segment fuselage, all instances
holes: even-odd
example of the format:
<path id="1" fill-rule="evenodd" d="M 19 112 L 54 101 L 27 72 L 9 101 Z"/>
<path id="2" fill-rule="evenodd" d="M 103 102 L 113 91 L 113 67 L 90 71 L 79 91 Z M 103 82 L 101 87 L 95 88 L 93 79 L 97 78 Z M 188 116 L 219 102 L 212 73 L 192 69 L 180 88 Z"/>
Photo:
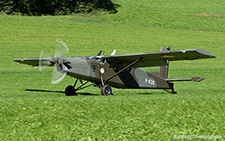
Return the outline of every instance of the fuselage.
<path id="1" fill-rule="evenodd" d="M 133 88 L 160 89 L 168 89 L 170 88 L 170 84 L 163 78 L 156 74 L 152 73 L 140 68 L 128 68 L 122 72 L 118 72 L 126 66 L 121 65 L 123 64 L 117 63 L 110 63 L 105 59 L 104 59 L 100 56 L 96 56 L 92 57 L 83 58 L 75 57 L 61 57 L 61 60 L 65 60 L 68 61 L 71 68 L 69 69 L 66 67 L 62 67 L 62 71 L 67 73 L 69 76 L 81 79 L 90 81 L 96 84 L 100 84 L 101 82 L 100 77 L 107 81 L 105 83 L 118 88 Z M 108 79 L 112 76 L 114 76 L 110 79 Z"/>

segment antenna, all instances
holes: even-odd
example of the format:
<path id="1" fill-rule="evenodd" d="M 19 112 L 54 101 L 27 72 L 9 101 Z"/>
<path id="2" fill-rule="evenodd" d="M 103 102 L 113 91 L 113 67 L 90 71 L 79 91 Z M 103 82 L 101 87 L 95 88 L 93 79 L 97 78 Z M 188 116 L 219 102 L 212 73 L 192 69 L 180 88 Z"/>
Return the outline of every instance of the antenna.
<path id="1" fill-rule="evenodd" d="M 111 55 L 115 55 L 116 51 L 115 49 L 111 54 Z"/>

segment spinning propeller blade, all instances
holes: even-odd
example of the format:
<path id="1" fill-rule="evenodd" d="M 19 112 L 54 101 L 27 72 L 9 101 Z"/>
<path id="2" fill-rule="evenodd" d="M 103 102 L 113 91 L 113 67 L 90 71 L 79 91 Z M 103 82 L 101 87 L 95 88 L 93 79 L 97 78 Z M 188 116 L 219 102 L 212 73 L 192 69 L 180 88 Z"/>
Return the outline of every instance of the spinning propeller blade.
<path id="1" fill-rule="evenodd" d="M 69 49 L 65 42 L 59 39 L 56 39 L 56 40 L 55 57 L 50 57 L 42 50 L 40 55 L 39 62 L 39 70 L 42 71 L 44 65 L 45 66 L 54 66 L 53 74 L 51 83 L 53 84 L 57 84 L 63 80 L 67 73 L 63 71 L 71 68 L 70 63 L 70 62 L 65 60 L 61 60 L 60 57 L 61 56 L 69 51 Z"/>
<path id="2" fill-rule="evenodd" d="M 55 57 L 59 57 L 68 52 L 69 52 L 69 49 L 65 42 L 59 39 L 56 39 L 56 44 L 55 53 Z"/>
<path id="3" fill-rule="evenodd" d="M 70 67 L 68 64 L 71 63 L 64 60 L 61 61 L 63 63 L 60 63 L 59 57 L 68 52 L 69 50 L 69 49 L 65 42 L 59 39 L 56 39 L 56 43 L 57 43 L 55 51 L 55 57 L 49 61 L 53 62 L 51 63 L 55 63 L 54 66 L 55 69 L 53 71 L 52 84 L 57 84 L 63 80 L 67 73 L 62 71 L 64 69 L 62 68 L 67 69 Z"/>
<path id="4" fill-rule="evenodd" d="M 57 84 L 62 81 L 65 77 L 67 73 L 66 72 L 62 73 L 58 72 L 61 70 L 58 70 L 62 68 L 60 68 L 61 66 L 57 64 L 56 64 L 54 65 L 55 69 L 53 69 L 53 75 L 51 83 L 53 84 Z"/>

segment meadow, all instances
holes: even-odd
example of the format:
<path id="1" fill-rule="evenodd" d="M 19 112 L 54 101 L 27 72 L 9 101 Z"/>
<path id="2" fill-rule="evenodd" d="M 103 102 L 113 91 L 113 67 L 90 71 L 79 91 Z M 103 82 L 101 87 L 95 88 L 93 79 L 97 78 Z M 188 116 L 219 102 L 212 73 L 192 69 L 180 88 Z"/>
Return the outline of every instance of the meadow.
<path id="1" fill-rule="evenodd" d="M 0 14 L 0 51 L 1 55 L 0 70 L 0 140 L 151 140 L 173 140 L 179 138 L 188 138 L 225 139 L 225 90 L 224 86 L 225 72 L 224 58 L 225 46 L 225 21 L 224 8 L 225 2 L 221 0 L 202 1 L 194 0 L 190 1 L 172 0 L 155 1 L 151 0 L 136 0 L 130 1 L 116 0 L 115 3 L 119 4 L 118 13 L 114 14 L 101 13 L 96 15 L 86 15 L 82 14 L 65 16 L 43 16 L 35 17 L 8 15 Z M 117 48 L 117 54 L 123 54 L 159 51 L 160 47 L 170 46 L 172 50 L 200 48 L 205 49 L 218 58 L 189 61 L 170 62 L 169 78 L 187 78 L 195 76 L 207 78 L 203 81 L 198 83 L 190 82 L 175 82 L 175 89 L 179 94 L 173 95 L 161 90 L 147 90 L 119 89 L 113 88 L 114 96 L 101 96 L 99 88 L 91 87 L 80 91 L 76 97 L 66 97 L 63 93 L 65 87 L 74 83 L 75 79 L 67 76 L 61 83 L 54 85 L 50 84 L 52 77 L 52 68 L 45 68 L 41 73 L 37 67 L 31 67 L 13 62 L 13 58 L 39 57 L 42 50 L 54 57 L 55 39 L 65 40 L 71 51 L 63 56 L 93 56 L 103 49 L 107 55 Z M 157 68 L 145 68 L 150 71 Z"/>

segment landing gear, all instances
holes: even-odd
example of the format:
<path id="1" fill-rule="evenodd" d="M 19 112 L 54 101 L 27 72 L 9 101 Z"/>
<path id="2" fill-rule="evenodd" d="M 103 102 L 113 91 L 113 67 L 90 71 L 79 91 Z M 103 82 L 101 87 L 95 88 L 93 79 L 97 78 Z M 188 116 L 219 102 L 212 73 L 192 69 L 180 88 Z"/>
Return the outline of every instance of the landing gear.
<path id="1" fill-rule="evenodd" d="M 107 85 L 104 85 L 101 89 L 101 94 L 105 96 L 112 95 L 113 95 L 112 92 L 111 86 L 110 86 L 106 84 Z"/>
<path id="2" fill-rule="evenodd" d="M 167 92 L 173 94 L 177 94 L 177 93 L 174 89 L 174 83 L 168 83 L 170 86 L 170 90 L 172 91 L 167 90 L 169 89 L 163 89 Z"/>
<path id="3" fill-rule="evenodd" d="M 66 87 L 65 91 L 65 95 L 68 96 L 73 96 L 77 95 L 77 94 L 74 87 L 71 85 L 70 85 Z"/>
<path id="4" fill-rule="evenodd" d="M 166 89 L 163 89 L 167 92 L 173 94 L 177 94 L 177 91 L 173 91 L 175 90 L 173 89 L 170 91 Z"/>
<path id="5" fill-rule="evenodd" d="M 177 94 L 176 90 L 175 92 L 173 88 L 171 91 L 170 91 L 166 89 L 163 89 L 167 92 L 173 94 Z"/>
<path id="6" fill-rule="evenodd" d="M 86 88 L 90 86 L 92 86 L 92 84 L 87 86 L 83 86 L 85 85 L 90 81 L 87 81 L 84 83 L 80 80 L 81 85 L 77 88 L 75 88 L 78 81 L 78 79 L 76 79 L 74 86 L 70 85 L 66 87 L 65 91 L 65 95 L 68 96 L 74 96 L 78 94 L 76 92 L 79 90 Z"/>
<path id="7" fill-rule="evenodd" d="M 92 85 L 94 84 L 86 85 L 89 81 L 86 81 L 84 84 L 81 79 L 80 82 L 81 84 L 77 89 L 76 86 L 79 79 L 76 79 L 76 80 L 73 86 L 71 85 L 67 86 L 65 90 L 65 95 L 68 96 L 76 96 L 77 94 L 76 92 L 79 90 L 86 88 L 90 86 L 94 86 Z M 112 92 L 111 86 L 107 84 L 106 84 L 102 86 L 102 85 L 98 83 L 94 83 L 95 85 L 96 86 L 100 88 L 101 88 L 101 95 L 107 96 L 109 95 L 113 95 Z"/>
<path id="8" fill-rule="evenodd" d="M 112 92 L 111 86 L 107 84 L 105 84 L 102 76 L 102 74 L 100 71 L 99 75 L 100 73 L 100 80 L 102 84 L 103 85 L 99 85 L 99 88 L 101 88 L 101 95 L 105 96 L 112 95 L 113 95 Z"/>

